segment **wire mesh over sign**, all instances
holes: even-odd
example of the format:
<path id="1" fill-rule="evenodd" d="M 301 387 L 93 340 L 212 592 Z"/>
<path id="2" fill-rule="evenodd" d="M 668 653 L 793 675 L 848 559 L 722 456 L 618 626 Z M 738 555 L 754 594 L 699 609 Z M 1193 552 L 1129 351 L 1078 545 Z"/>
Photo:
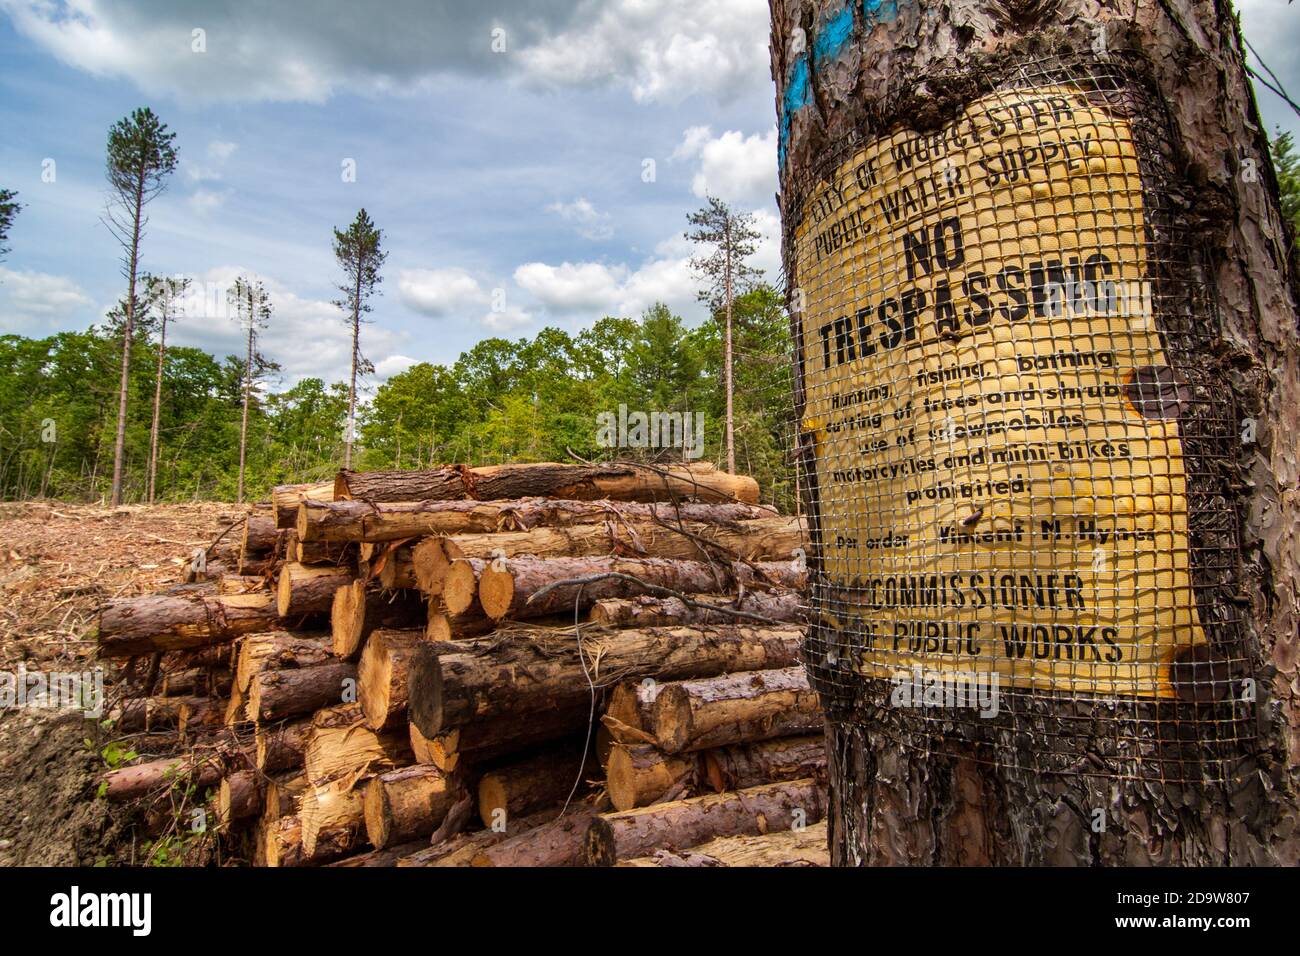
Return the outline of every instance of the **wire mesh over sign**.
<path id="1" fill-rule="evenodd" d="M 1176 171 L 1161 115 L 1118 64 L 1038 62 L 997 77 L 942 126 L 850 143 L 804 179 L 786 175 L 787 257 L 795 340 L 801 484 L 813 531 L 811 621 L 806 660 L 832 719 L 860 721 L 908 746 L 958 754 L 1029 770 L 1192 782 L 1224 780 L 1251 735 L 1254 693 L 1242 627 L 1232 483 L 1250 423 L 1225 403 L 1212 374 L 1217 317 L 1198 270 L 1199 254 L 1177 220 Z"/>

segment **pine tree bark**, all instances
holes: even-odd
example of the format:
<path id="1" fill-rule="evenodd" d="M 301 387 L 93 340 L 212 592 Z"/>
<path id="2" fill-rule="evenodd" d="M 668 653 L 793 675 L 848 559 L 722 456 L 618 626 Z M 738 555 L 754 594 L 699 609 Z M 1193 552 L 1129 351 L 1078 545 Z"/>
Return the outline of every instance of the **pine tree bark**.
<path id="1" fill-rule="evenodd" d="M 127 421 L 131 354 L 134 330 L 137 276 L 139 260 L 145 187 L 145 168 L 142 163 L 138 175 L 133 206 L 133 222 L 128 269 L 128 291 L 123 329 L 123 346 L 119 390 L 118 413 L 115 436 L 113 477 L 111 489 L 111 506 L 115 508 L 122 504 L 123 496 L 125 437 Z"/>
<path id="2" fill-rule="evenodd" d="M 167 308 L 165 303 L 161 313 L 160 336 L 157 353 L 156 375 L 151 426 L 147 501 L 152 505 L 155 501 L 157 464 L 159 445 L 160 413 L 167 324 Z"/>
<path id="3" fill-rule="evenodd" d="M 498 501 L 453 500 L 376 502 L 301 497 L 294 506 L 298 509 L 294 524 L 284 525 L 287 493 L 273 497 L 279 527 L 295 526 L 300 542 L 383 542 L 427 535 L 501 532 L 535 527 L 598 523 L 608 520 L 647 521 L 658 518 L 671 523 L 681 520 L 719 524 L 776 516 L 772 509 L 754 504 L 738 503 L 683 502 L 679 504 L 538 498 Z"/>
<path id="4" fill-rule="evenodd" d="M 641 502 L 662 502 L 693 498 L 703 502 L 729 502 L 758 503 L 758 485 L 751 477 L 720 471 L 710 464 L 648 466 L 622 462 L 596 465 L 542 463 L 478 467 L 452 466 L 424 472 L 400 471 L 352 472 L 345 469 L 336 478 L 335 499 L 357 499 L 375 502 L 474 500 L 508 500 L 540 496 L 561 499 L 584 500 L 607 499 Z"/>
<path id="5" fill-rule="evenodd" d="M 828 567 L 822 525 L 843 520 L 842 486 L 824 487 L 816 469 L 822 424 L 810 418 L 810 374 L 879 343 L 857 339 L 852 281 L 846 281 L 844 322 L 819 329 L 802 324 L 823 274 L 800 275 L 800 231 L 815 221 L 838 221 L 844 232 L 826 236 L 825 250 L 889 226 L 877 209 L 856 220 L 836 220 L 840 207 L 827 187 L 839 163 L 885 137 L 915 130 L 921 149 L 954 149 L 953 124 L 979 98 L 1046 85 L 1068 90 L 1066 107 L 1105 111 L 1132 129 L 1144 201 L 1136 248 L 1148 264 L 1159 337 L 1175 373 L 1158 388 L 1177 423 L 1185 460 L 1191 587 L 1157 595 L 1172 612 L 1195 612 L 1206 635 L 1203 651 L 1167 660 L 1171 697 L 1124 695 L 1112 707 L 1092 707 L 1074 690 L 1018 689 L 1011 714 L 937 735 L 888 702 L 888 682 L 846 677 L 841 663 L 862 652 L 814 624 L 805 661 L 827 708 L 830 846 L 833 864 L 1249 865 L 1293 862 L 1300 854 L 1300 831 L 1290 824 L 1300 807 L 1300 706 L 1297 701 L 1297 593 L 1300 583 L 1294 438 L 1300 406 L 1296 318 L 1297 282 L 1265 134 L 1247 77 L 1234 12 L 1224 0 L 1134 0 L 1101 6 L 1082 0 L 1001 3 L 967 0 L 852 6 L 844 22 L 840 4 L 818 0 L 772 0 L 772 75 L 777 78 L 786 272 L 791 292 L 804 505 L 813 517 L 811 572 L 814 611 L 852 601 L 841 557 Z M 1062 250 L 1051 225 L 1007 207 L 987 222 L 1006 246 Z M 1019 106 L 1018 127 L 1031 137 L 1036 122 Z M 1050 187 L 1026 167 L 1026 191 Z M 1021 338 L 1030 341 L 1047 323 L 1031 319 Z M 964 226 L 968 257 L 982 238 Z M 1136 746 L 1132 757 L 1114 753 L 1117 739 Z M 1094 459 L 1073 473 L 1106 474 Z M 969 513 L 971 526 L 987 528 L 989 516 Z M 874 185 L 874 171 L 861 165 L 862 181 Z M 954 182 L 938 176 L 934 197 Z"/>

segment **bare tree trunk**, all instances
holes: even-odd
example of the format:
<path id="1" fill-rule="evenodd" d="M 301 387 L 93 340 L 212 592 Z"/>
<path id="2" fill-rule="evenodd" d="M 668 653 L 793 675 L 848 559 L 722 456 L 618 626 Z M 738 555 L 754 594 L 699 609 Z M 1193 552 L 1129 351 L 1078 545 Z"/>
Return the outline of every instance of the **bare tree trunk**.
<path id="1" fill-rule="evenodd" d="M 1300 579 L 1294 439 L 1300 408 L 1297 283 L 1264 132 L 1246 75 L 1234 15 L 1226 2 L 907 0 L 865 6 L 818 0 L 771 0 L 773 76 L 777 77 L 785 259 L 795 344 L 799 474 L 811 529 L 811 627 L 804 660 L 827 713 L 830 848 L 833 864 L 1292 864 L 1300 855 L 1300 721 L 1296 643 Z M 943 690 L 962 671 L 993 682 L 998 707 L 980 717 Z M 1132 299 L 1075 304 L 1077 278 Z M 1013 412 L 1023 428 L 989 431 Z"/>
<path id="2" fill-rule="evenodd" d="M 128 271 L 128 291 L 123 332 L 123 352 L 119 393 L 119 402 L 114 451 L 114 468 L 111 492 L 111 506 L 116 507 L 122 503 L 125 435 L 128 406 L 130 362 L 134 320 L 135 296 L 143 203 L 144 175 L 143 170 L 138 179 L 134 202 L 132 239 Z"/>
<path id="3" fill-rule="evenodd" d="M 237 501 L 243 503 L 245 482 L 247 430 L 253 375 L 253 359 L 256 315 L 255 306 L 250 298 L 249 307 L 249 328 L 248 333 L 246 366 L 241 424 Z"/>
<path id="4" fill-rule="evenodd" d="M 724 228 L 725 276 L 724 382 L 725 394 L 725 440 L 728 472 L 735 474 L 733 387 L 733 289 L 731 233 L 731 215 L 728 211 Z"/>
<path id="5" fill-rule="evenodd" d="M 352 355 L 348 405 L 348 418 L 343 469 L 350 470 L 352 466 L 353 447 L 355 436 L 356 387 L 360 355 L 359 350 L 359 335 L 361 304 L 361 271 L 358 267 L 358 275 L 354 291 L 352 325 Z"/>
<path id="6" fill-rule="evenodd" d="M 152 415 L 147 502 L 152 505 L 155 501 L 157 464 L 159 440 L 161 392 L 164 365 L 167 312 L 164 306 L 161 316 L 160 339 L 158 349 L 154 400 Z"/>

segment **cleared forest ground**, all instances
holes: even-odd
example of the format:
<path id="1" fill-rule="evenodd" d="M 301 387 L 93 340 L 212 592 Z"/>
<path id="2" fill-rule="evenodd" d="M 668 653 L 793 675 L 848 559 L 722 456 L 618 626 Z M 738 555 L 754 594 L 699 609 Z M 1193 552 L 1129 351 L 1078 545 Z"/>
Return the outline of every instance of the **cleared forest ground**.
<path id="1" fill-rule="evenodd" d="M 54 502 L 0 503 L 0 670 L 10 673 L 93 670 L 97 665 L 93 636 L 96 610 L 103 599 L 155 592 L 180 580 L 188 554 L 210 542 L 213 527 L 223 527 L 244 513 L 234 505 L 215 503 L 110 508 Z M 91 865 L 108 862 L 140 862 L 140 853 L 128 834 L 129 814 L 96 798 L 96 788 L 106 764 L 101 750 L 112 736 L 80 712 L 31 706 L 0 709 L 0 865 Z M 106 713 L 113 700 L 116 665 L 105 665 Z"/>

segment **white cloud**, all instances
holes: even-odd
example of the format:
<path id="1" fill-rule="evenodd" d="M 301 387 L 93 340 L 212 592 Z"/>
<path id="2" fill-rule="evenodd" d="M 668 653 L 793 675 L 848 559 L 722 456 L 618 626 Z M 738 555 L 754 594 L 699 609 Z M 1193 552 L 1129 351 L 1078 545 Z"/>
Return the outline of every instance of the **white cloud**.
<path id="1" fill-rule="evenodd" d="M 187 202 L 192 211 L 201 216 L 207 215 L 221 207 L 230 194 L 230 190 L 220 191 L 198 189 L 188 198 Z"/>
<path id="2" fill-rule="evenodd" d="M 691 265 L 691 257 L 703 253 L 678 232 L 657 243 L 654 254 L 636 266 L 595 262 L 563 262 L 557 266 L 535 261 L 517 267 L 513 280 L 551 317 L 576 325 L 589 323 L 604 315 L 637 316 L 659 301 L 690 322 L 706 316 L 697 296 L 702 286 Z M 760 209 L 753 213 L 755 230 L 761 233 L 750 265 L 764 270 L 764 280 L 774 284 L 780 279 L 781 259 L 780 242 L 781 230 L 779 217 L 771 210 Z"/>
<path id="3" fill-rule="evenodd" d="M 692 191 L 697 197 L 715 196 L 729 203 L 753 205 L 769 205 L 777 188 L 777 134 L 774 127 L 762 135 L 745 136 L 741 131 L 729 130 L 714 138 L 709 128 L 696 126 L 686 130 L 682 141 L 671 155 L 673 160 L 698 160 L 699 167 L 692 180 Z"/>
<path id="4" fill-rule="evenodd" d="M 204 4 L 157 0 L 0 0 L 17 31 L 63 62 L 98 76 L 125 77 L 151 95 L 163 94 L 198 100 L 324 101 L 337 92 L 380 93 L 412 89 L 444 74 L 512 75 L 556 86 L 622 86 L 639 101 L 675 101 L 700 92 L 727 98 L 756 83 L 767 83 L 769 15 L 765 0 L 617 0 L 532 0 L 520 9 L 502 13 L 488 5 L 441 0 L 388 0 L 380 4 L 359 4 L 349 0 L 316 0 L 308 14 L 295 4 L 236 2 Z M 492 53 L 491 30 L 505 28 L 508 56 Z M 202 52 L 196 52 L 195 29 L 202 30 Z"/>
<path id="5" fill-rule="evenodd" d="M 525 309 L 517 305 L 509 304 L 500 309 L 488 311 L 482 318 L 482 324 L 487 328 L 495 332 L 507 332 L 520 329 L 534 322 L 533 316 Z"/>
<path id="6" fill-rule="evenodd" d="M 197 346 L 218 356 L 244 353 L 243 333 L 226 302 L 226 292 L 242 274 L 265 283 L 274 310 L 266 328 L 260 334 L 259 350 L 282 366 L 281 378 L 288 386 L 306 377 L 319 377 L 328 383 L 346 380 L 351 366 L 351 328 L 340 310 L 330 302 L 300 296 L 273 278 L 230 264 L 191 277 L 191 290 L 185 301 L 185 313 L 175 325 L 174 340 L 179 345 Z M 371 385 L 412 364 L 403 353 L 407 337 L 378 323 L 363 325 L 361 335 L 362 351 L 377 367 Z"/>
<path id="7" fill-rule="evenodd" d="M 769 15 L 764 0 L 612 0 L 606 3 L 581 5 L 579 18 L 583 21 L 553 35 L 541 43 L 523 49 L 520 56 L 529 76 L 555 86 L 620 85 L 628 88 L 636 100 L 677 102 L 695 93 L 708 93 L 726 99 L 757 82 L 767 82 L 768 65 Z"/>
<path id="8" fill-rule="evenodd" d="M 6 331 L 24 334 L 44 332 L 58 325 L 73 321 L 93 305 L 93 300 L 70 278 L 32 271 L 16 271 L 0 267 L 0 327 Z"/>
<path id="9" fill-rule="evenodd" d="M 221 180 L 224 176 L 223 166 L 238 148 L 237 143 L 215 140 L 208 143 L 207 154 L 213 165 L 205 165 L 194 162 L 183 155 L 180 161 L 181 168 L 189 180 L 196 183 Z"/>
<path id="10" fill-rule="evenodd" d="M 376 377 L 381 380 L 385 380 L 406 370 L 420 361 L 416 358 L 399 354 L 394 354 L 374 363 Z"/>
<path id="11" fill-rule="evenodd" d="M 638 315 L 656 302 L 664 302 L 680 313 L 687 312 L 695 299 L 697 285 L 691 274 L 689 259 L 685 257 L 657 257 L 648 260 L 637 268 L 593 262 L 577 263 L 564 262 L 557 266 L 534 262 L 519 266 L 514 277 L 517 285 L 532 296 L 550 316 L 577 324 L 592 321 L 604 315 Z"/>
<path id="12" fill-rule="evenodd" d="M 488 294 L 471 274 L 460 268 L 418 269 L 401 270 L 398 279 L 399 296 L 404 305 L 421 314 L 435 318 L 447 318 L 469 308 L 481 307 L 488 299 Z"/>
<path id="13" fill-rule="evenodd" d="M 572 223 L 580 236 L 596 241 L 604 241 L 614 236 L 608 213 L 599 212 L 591 202 L 584 197 L 579 197 L 569 203 L 554 203 L 546 208 L 566 221 Z"/>
<path id="14" fill-rule="evenodd" d="M 579 263 L 564 262 L 555 267 L 538 261 L 520 265 L 514 272 L 514 282 L 535 298 L 550 312 L 561 315 L 609 310 L 618 302 L 620 287 L 627 274 L 626 267 L 619 266 L 611 267 L 597 262 Z"/>

